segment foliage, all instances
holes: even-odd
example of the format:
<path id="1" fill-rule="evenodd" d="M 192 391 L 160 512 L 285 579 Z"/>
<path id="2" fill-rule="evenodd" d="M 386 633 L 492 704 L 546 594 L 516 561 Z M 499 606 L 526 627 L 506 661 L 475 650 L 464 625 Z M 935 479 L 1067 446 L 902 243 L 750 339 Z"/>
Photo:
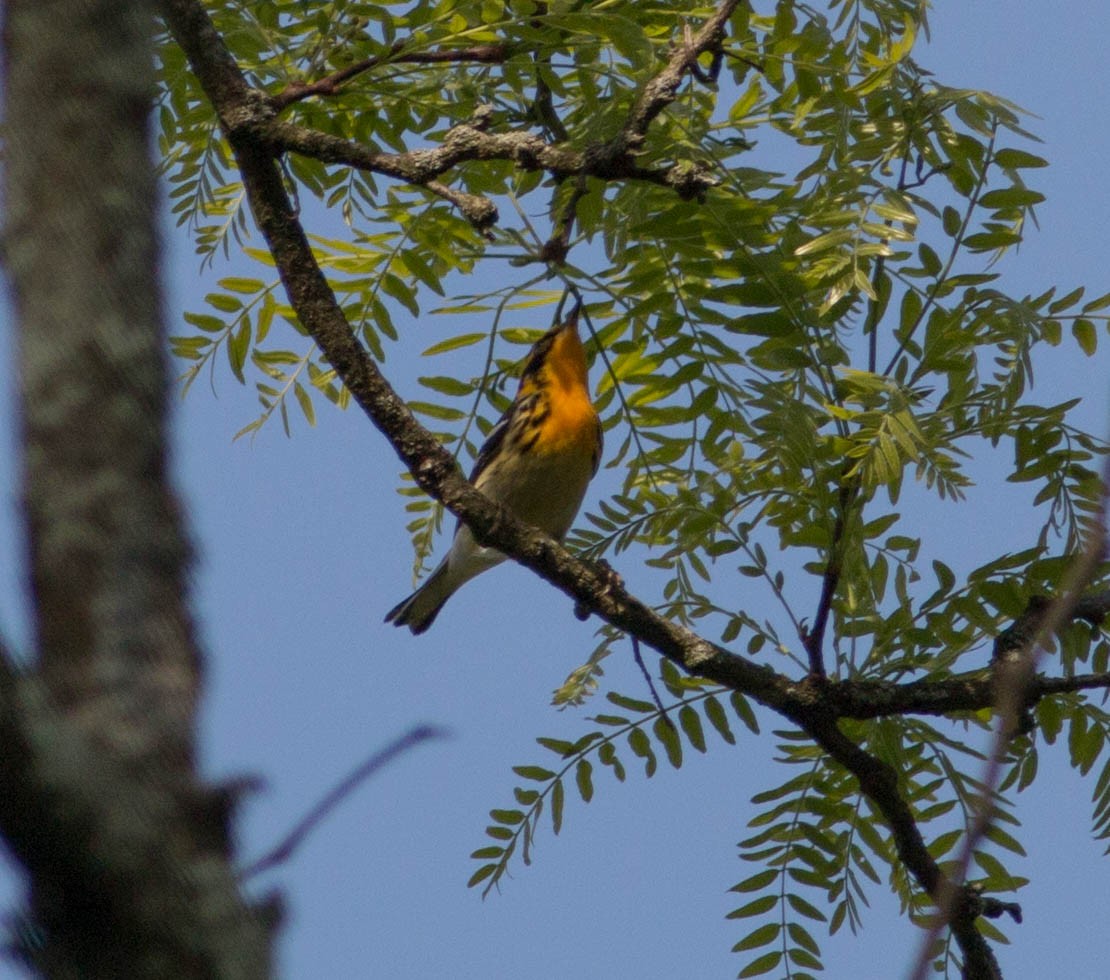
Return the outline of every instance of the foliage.
<path id="1" fill-rule="evenodd" d="M 506 403 L 505 383 L 540 321 L 571 285 L 586 297 L 614 486 L 569 542 L 587 556 L 642 560 L 662 574 L 660 614 L 803 675 L 813 581 L 832 583 L 825 651 L 830 677 L 865 681 L 939 680 L 987 666 L 986 647 L 1041 593 L 1054 594 L 1099 497 L 1104 441 L 1071 422 L 1078 398 L 1041 405 L 1030 392 L 1037 356 L 1063 343 L 1095 357 L 1110 296 L 1044 284 L 1021 296 L 1005 291 L 998 263 L 1022 238 L 1042 196 L 1030 183 L 1044 165 L 1016 107 L 995 95 L 945 86 L 914 60 L 926 6 L 913 0 L 831 1 L 823 11 L 784 0 L 737 8 L 720 53 L 720 76 L 707 55 L 648 129 L 635 157 L 644 172 L 687 168 L 710 174 L 715 186 L 687 198 L 657 180 L 555 175 L 504 159 L 463 161 L 447 176 L 453 190 L 496 200 L 502 221 L 480 228 L 434 188 L 290 153 L 284 172 L 306 215 L 326 229 L 311 245 L 356 333 L 380 362 L 400 339 L 398 325 L 435 311 L 453 316 L 424 354 L 437 360 L 412 408 L 468 458 Z M 273 96 L 367 59 L 379 59 L 325 99 L 291 99 L 283 108 L 294 121 L 388 155 L 438 146 L 450 129 L 480 119 L 491 132 L 527 130 L 579 150 L 620 137 L 644 87 L 713 8 L 686 2 L 470 2 L 265 4 L 212 0 L 207 9 L 252 83 Z M 861 925 L 868 888 L 885 883 L 915 918 L 929 907 L 857 779 L 794 727 L 776 732 L 784 782 L 757 792 L 741 857 L 756 867 L 737 884 L 744 975 L 809 976 L 822 969 L 817 932 Z M 345 408 L 349 396 L 280 293 L 269 253 L 248 246 L 243 189 L 209 107 L 173 44 L 163 46 L 160 143 L 174 211 L 206 263 L 239 250 L 260 272 L 220 278 L 173 348 L 186 363 L 186 383 L 225 360 L 237 381 L 255 384 L 263 410 L 242 432 L 258 430 L 276 411 L 289 431 L 292 402 L 311 425 L 319 398 Z M 495 809 L 471 884 L 491 889 L 517 857 L 527 865 L 544 810 L 557 834 L 569 785 L 589 803 L 598 765 L 622 781 L 633 756 L 651 777 L 661 756 L 677 769 L 685 751 L 722 751 L 706 730 L 733 744 L 730 709 L 755 736 L 760 726 L 746 699 L 662 663 L 672 726 L 655 705 L 607 690 L 607 707 L 576 742 L 540 739 L 549 763 L 519 767 L 513 808 Z M 975 812 L 980 760 L 958 732 L 990 724 L 989 711 L 930 721 L 902 714 L 841 724 L 846 735 L 897 771 L 900 789 L 936 860 L 948 859 Z M 1022 789 L 1035 778 L 1039 748 L 1066 733 L 1072 764 L 1085 774 L 1097 767 L 1095 829 L 1110 837 L 1110 763 L 1104 753 L 1110 715 L 1076 692 L 1040 701 L 1034 731 L 1011 744 L 1001 793 Z M 932 520 L 982 484 L 1024 486 L 1040 525 L 1016 529 L 1003 554 L 940 554 Z M 1019 889 L 1004 854 L 1023 854 L 1008 796 L 998 795 L 999 816 L 973 861 L 987 893 Z M 1064 669 L 1106 672 L 1110 651 L 1104 634 L 1073 627 L 1060 639 Z M 597 651 L 556 693 L 559 704 L 583 704 L 599 686 L 603 659 L 620 635 L 607 626 Z M 408 486 L 418 565 L 430 550 L 438 509 Z M 405 57 L 499 45 L 500 60 L 408 61 Z M 544 261 L 565 233 L 569 264 Z M 479 325 L 451 333 L 461 315 Z"/>

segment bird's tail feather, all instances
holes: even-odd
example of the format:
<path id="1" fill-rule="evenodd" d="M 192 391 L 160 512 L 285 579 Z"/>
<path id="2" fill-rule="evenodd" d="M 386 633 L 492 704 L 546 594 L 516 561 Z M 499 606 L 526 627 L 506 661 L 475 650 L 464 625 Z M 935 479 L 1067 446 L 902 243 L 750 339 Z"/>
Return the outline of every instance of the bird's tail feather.
<path id="1" fill-rule="evenodd" d="M 419 635 L 429 628 L 447 600 L 456 589 L 447 580 L 448 565 L 445 560 L 417 590 L 388 612 L 384 620 L 397 626 L 408 626 L 414 635 Z"/>

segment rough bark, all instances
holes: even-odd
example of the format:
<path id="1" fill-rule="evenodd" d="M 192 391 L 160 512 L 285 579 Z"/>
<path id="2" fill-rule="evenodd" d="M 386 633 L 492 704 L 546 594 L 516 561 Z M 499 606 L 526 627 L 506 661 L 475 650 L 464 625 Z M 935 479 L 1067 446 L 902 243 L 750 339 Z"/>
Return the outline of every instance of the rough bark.
<path id="1" fill-rule="evenodd" d="M 186 600 L 188 546 L 167 473 L 167 371 L 158 275 L 157 201 L 148 132 L 153 74 L 154 3 L 105 0 L 13 0 L 7 5 L 5 31 L 7 260 L 17 313 L 24 471 L 23 502 L 32 590 L 35 656 L 25 672 L 0 645 L 0 831 L 31 881 L 30 907 L 41 942 L 32 963 L 45 976 L 90 978 L 265 977 L 269 974 L 269 926 L 238 894 L 226 832 L 234 795 L 204 786 L 196 776 L 194 731 L 202 670 Z"/>

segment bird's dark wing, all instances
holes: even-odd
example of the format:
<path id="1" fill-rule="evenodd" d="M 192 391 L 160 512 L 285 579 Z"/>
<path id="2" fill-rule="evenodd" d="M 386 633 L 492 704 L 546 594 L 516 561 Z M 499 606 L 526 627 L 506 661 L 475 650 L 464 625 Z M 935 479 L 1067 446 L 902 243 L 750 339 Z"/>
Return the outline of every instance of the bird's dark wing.
<path id="1" fill-rule="evenodd" d="M 592 475 L 596 475 L 603 454 L 604 444 L 604 435 L 603 428 L 600 416 L 596 416 L 597 441 L 594 452 L 592 464 Z"/>
<path id="2" fill-rule="evenodd" d="M 500 450 L 511 425 L 517 402 L 513 402 L 506 410 L 491 430 L 486 440 L 480 449 L 476 462 L 468 478 L 471 483 L 475 484 L 479 476 L 487 467 Z"/>

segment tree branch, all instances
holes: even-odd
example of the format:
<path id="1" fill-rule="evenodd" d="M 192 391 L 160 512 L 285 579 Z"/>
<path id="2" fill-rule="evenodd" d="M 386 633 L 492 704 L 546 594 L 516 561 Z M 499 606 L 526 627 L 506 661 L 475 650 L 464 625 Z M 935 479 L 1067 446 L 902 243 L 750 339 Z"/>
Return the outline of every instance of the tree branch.
<path id="1" fill-rule="evenodd" d="M 684 199 L 698 199 L 720 181 L 705 167 L 684 162 L 664 169 L 639 167 L 631 154 L 613 154 L 606 148 L 590 147 L 584 153 L 562 144 L 551 144 L 529 131 L 485 132 L 468 122 L 449 129 L 439 147 L 396 154 L 379 153 L 353 141 L 271 118 L 267 106 L 255 99 L 254 108 L 238 115 L 242 122 L 257 130 L 276 152 L 291 151 L 329 164 L 341 164 L 422 186 L 464 162 L 504 160 L 525 171 L 545 171 L 556 177 L 588 176 L 607 181 L 641 181 L 668 188 Z"/>
<path id="2" fill-rule="evenodd" d="M 741 0 L 722 0 L 715 11 L 704 23 L 699 31 L 692 36 L 687 35 L 675 48 L 665 68 L 651 79 L 641 91 L 620 134 L 609 146 L 614 158 L 624 156 L 639 149 L 651 123 L 675 98 L 679 86 L 686 75 L 695 73 L 698 59 L 702 54 L 711 53 L 715 59 L 723 56 L 723 45 L 729 20 Z"/>

